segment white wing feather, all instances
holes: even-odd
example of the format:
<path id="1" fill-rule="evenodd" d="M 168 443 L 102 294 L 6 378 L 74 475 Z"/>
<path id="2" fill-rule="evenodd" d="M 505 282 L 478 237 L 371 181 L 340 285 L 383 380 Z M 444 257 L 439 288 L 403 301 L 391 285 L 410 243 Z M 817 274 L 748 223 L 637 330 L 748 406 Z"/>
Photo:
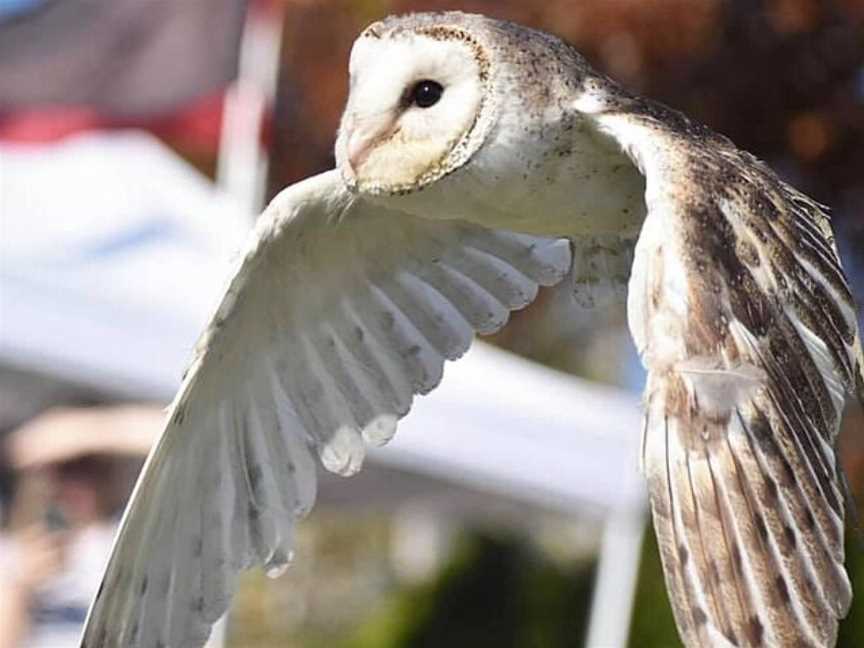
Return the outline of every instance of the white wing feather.
<path id="1" fill-rule="evenodd" d="M 199 345 L 158 444 L 149 457 L 124 518 L 100 591 L 91 609 L 82 644 L 86 648 L 182 647 L 203 645 L 213 624 L 227 609 L 240 571 L 261 563 L 273 575 L 290 561 L 295 521 L 311 509 L 316 492 L 315 453 L 329 469 L 348 476 L 361 468 L 366 443 L 383 444 L 394 434 L 397 420 L 409 410 L 414 393 L 430 392 L 441 379 L 444 360 L 457 358 L 469 347 L 474 331 L 489 333 L 504 325 L 511 310 L 526 306 L 536 295 L 538 286 L 558 282 L 570 267 L 569 243 L 488 230 L 456 221 L 423 221 L 351 199 L 334 170 L 293 186 L 278 195 L 261 219 L 250 248 Z"/>

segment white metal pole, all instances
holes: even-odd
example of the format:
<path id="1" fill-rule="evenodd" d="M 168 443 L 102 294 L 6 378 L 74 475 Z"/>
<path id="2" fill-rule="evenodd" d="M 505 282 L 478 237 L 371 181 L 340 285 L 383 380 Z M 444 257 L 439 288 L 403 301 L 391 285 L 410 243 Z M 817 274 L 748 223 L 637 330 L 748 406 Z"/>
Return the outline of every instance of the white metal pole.
<path id="1" fill-rule="evenodd" d="M 630 622 L 635 597 L 643 538 L 647 517 L 644 507 L 625 506 L 610 512 L 605 521 L 599 561 L 592 600 L 586 648 L 626 648 L 628 642 Z"/>
<path id="2" fill-rule="evenodd" d="M 268 158 L 261 145 L 262 128 L 267 110 L 274 100 L 278 75 L 284 15 L 280 9 L 259 7 L 251 3 L 243 30 L 238 66 L 238 77 L 226 93 L 221 127 L 216 177 L 217 184 L 235 198 L 252 219 L 263 207 Z"/>

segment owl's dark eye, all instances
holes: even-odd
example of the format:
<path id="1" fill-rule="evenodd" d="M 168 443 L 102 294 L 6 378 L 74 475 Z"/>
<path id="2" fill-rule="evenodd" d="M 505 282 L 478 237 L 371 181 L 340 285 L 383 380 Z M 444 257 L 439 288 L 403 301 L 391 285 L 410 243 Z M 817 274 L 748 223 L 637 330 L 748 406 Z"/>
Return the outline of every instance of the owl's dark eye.
<path id="1" fill-rule="evenodd" d="M 431 80 L 421 80 L 415 84 L 411 90 L 409 97 L 409 103 L 417 106 L 421 108 L 429 108 L 439 101 L 443 93 L 444 89 L 441 84 Z"/>

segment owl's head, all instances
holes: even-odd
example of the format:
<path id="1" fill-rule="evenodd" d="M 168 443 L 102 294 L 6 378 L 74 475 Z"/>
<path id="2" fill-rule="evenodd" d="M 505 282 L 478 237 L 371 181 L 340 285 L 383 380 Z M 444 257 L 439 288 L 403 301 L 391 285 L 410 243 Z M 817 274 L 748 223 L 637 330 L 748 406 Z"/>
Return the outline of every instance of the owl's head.
<path id="1" fill-rule="evenodd" d="M 356 40 L 349 59 L 350 90 L 336 145 L 337 163 L 347 183 L 361 192 L 373 194 L 404 193 L 431 183 L 464 164 L 482 144 L 492 123 L 495 108 L 491 89 L 492 57 L 487 48 L 462 20 L 447 20 L 446 13 L 435 20 L 429 14 L 390 19 L 370 25 Z"/>

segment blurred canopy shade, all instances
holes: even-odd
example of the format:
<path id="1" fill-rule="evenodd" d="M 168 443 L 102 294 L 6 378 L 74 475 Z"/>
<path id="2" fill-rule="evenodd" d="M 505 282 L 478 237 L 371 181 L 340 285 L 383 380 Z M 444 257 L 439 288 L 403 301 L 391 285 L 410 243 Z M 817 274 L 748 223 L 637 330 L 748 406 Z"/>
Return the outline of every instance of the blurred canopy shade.
<path id="1" fill-rule="evenodd" d="M 6 449 L 11 465 L 18 469 L 41 468 L 75 459 L 87 455 L 105 455 L 135 457 L 145 456 L 161 430 L 164 420 L 164 411 L 156 406 L 125 406 L 80 408 L 64 407 L 51 409 L 13 431 L 6 440 Z"/>
<path id="2" fill-rule="evenodd" d="M 220 91 L 236 76 L 240 38 L 246 6 L 246 0 L 28 0 L 0 1 L 0 114 L 61 107 L 88 109 L 110 119 L 134 119 L 167 113 L 195 99 Z"/>

